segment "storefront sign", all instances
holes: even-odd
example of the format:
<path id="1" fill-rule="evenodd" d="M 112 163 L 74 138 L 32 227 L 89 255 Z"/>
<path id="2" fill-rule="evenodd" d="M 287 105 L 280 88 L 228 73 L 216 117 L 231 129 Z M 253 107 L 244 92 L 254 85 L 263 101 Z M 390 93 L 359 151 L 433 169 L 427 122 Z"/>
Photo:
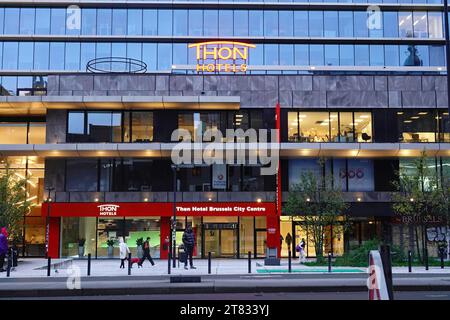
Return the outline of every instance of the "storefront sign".
<path id="1" fill-rule="evenodd" d="M 103 204 L 105 205 L 100 205 L 98 206 L 99 210 L 99 216 L 116 216 L 120 207 L 119 205 L 109 204 Z"/>
<path id="2" fill-rule="evenodd" d="M 52 203 L 50 213 L 50 217 L 94 217 L 115 216 L 120 217 L 129 216 L 133 217 L 154 216 L 162 216 L 169 217 L 173 215 L 173 204 L 169 202 L 159 203 L 155 202 L 153 203 L 145 202 L 133 203 L 129 202 L 101 204 L 95 202 L 93 203 Z M 259 203 L 251 202 L 230 202 L 222 203 L 200 202 L 181 202 L 176 204 L 177 215 L 182 216 L 267 216 L 276 215 L 275 204 L 272 202 L 263 202 Z M 47 214 L 47 203 L 42 204 L 42 215 Z"/>
<path id="3" fill-rule="evenodd" d="M 191 44 L 187 47 L 196 49 L 196 57 L 197 61 L 196 70 L 198 72 L 232 72 L 234 73 L 247 71 L 248 49 L 257 47 L 254 45 L 240 42 L 226 41 L 209 41 L 211 42 L 206 42 Z"/>

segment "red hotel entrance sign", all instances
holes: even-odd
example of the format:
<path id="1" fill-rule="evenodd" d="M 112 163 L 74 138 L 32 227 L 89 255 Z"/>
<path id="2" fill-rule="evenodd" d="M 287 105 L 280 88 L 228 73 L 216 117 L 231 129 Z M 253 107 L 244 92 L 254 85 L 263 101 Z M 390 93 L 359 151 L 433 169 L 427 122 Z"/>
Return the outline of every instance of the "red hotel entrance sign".
<path id="1" fill-rule="evenodd" d="M 64 203 L 52 203 L 51 208 L 50 217 L 111 217 L 115 216 L 119 217 L 134 216 L 132 217 L 142 216 L 156 216 L 169 217 L 173 215 L 173 204 L 168 202 L 160 203 L 156 202 L 152 203 L 141 202 L 137 203 L 127 202 L 101 203 L 94 202 L 92 203 Z M 176 204 L 177 211 L 177 215 L 186 216 L 276 216 L 276 209 L 274 203 L 254 203 L 236 202 L 220 203 L 198 202 L 184 202 Z M 47 204 L 43 203 L 41 212 L 44 216 L 47 211 Z"/>
<path id="2" fill-rule="evenodd" d="M 101 217 L 105 218 L 110 217 L 144 217 L 157 216 L 161 217 L 160 242 L 163 244 L 170 231 L 170 218 L 173 213 L 173 203 L 153 203 L 141 202 L 137 203 L 125 202 L 101 203 L 96 202 L 84 203 L 56 203 L 51 203 L 50 218 L 49 243 L 49 257 L 54 258 L 59 258 L 60 254 L 59 250 L 60 244 L 60 217 Z M 229 202 L 225 203 L 195 202 L 184 202 L 176 204 L 177 212 L 177 216 L 253 216 L 266 217 L 267 239 L 267 245 L 271 247 L 277 246 L 279 242 L 279 238 L 278 223 L 279 219 L 276 212 L 276 204 L 272 202 L 264 202 L 260 203 L 248 202 Z M 167 251 L 162 249 L 164 245 L 161 245 L 161 250 L 160 255 L 161 259 L 167 259 Z M 41 212 L 44 217 L 47 213 L 47 203 L 42 204 Z"/>

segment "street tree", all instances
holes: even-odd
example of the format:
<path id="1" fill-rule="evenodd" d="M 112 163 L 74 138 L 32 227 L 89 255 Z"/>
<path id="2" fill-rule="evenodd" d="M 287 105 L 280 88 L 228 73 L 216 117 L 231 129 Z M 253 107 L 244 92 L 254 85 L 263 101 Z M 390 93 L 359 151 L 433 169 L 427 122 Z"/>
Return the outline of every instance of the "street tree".
<path id="1" fill-rule="evenodd" d="M 6 164 L 5 169 L 0 171 L 0 226 L 4 226 L 7 228 L 11 238 L 16 240 L 21 238 L 22 234 L 22 224 L 24 216 L 30 210 L 32 203 L 27 200 L 28 196 L 27 189 L 27 180 L 24 178 L 13 169 L 11 169 L 9 164 Z"/>
<path id="2" fill-rule="evenodd" d="M 307 227 L 309 235 L 309 239 L 314 245 L 317 261 L 319 262 L 323 261 L 324 254 L 323 249 L 325 238 L 325 234 L 328 228 L 338 225 L 345 229 L 347 226 L 348 220 L 345 212 L 349 205 L 344 201 L 342 190 L 333 180 L 333 176 L 326 172 L 325 167 L 326 160 L 321 158 L 319 162 L 321 173 L 318 175 L 311 171 L 303 172 L 300 177 L 300 182 L 292 186 L 291 191 L 288 196 L 285 208 L 288 215 L 297 216 L 302 216 L 302 224 Z"/>
<path id="3" fill-rule="evenodd" d="M 448 220 L 448 213 L 449 207 L 448 198 L 449 186 L 445 179 L 439 179 L 439 175 L 434 169 L 430 170 L 427 161 L 426 151 L 423 151 L 420 157 L 415 160 L 412 170 L 399 170 L 397 174 L 397 179 L 392 182 L 396 190 L 392 195 L 393 200 L 392 207 L 394 211 L 404 221 L 411 222 L 413 226 L 415 247 L 416 253 L 419 261 L 423 262 L 423 258 L 427 255 L 427 246 L 426 231 L 430 221 Z"/>

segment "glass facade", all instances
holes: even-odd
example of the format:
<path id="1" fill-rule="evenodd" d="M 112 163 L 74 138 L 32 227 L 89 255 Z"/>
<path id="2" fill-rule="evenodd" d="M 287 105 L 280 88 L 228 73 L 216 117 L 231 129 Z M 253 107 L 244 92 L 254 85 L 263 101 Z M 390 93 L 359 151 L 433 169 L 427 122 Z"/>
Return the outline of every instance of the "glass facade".
<path id="1" fill-rule="evenodd" d="M 279 10 L 234 10 L 222 9 L 218 10 L 178 9 L 127 9 L 115 8 L 107 9 L 81 8 L 81 30 L 66 27 L 65 17 L 71 14 L 64 9 L 52 8 L 50 13 L 50 8 L 0 8 L 0 18 L 5 20 L 3 34 L 70 35 L 100 35 L 105 36 L 112 35 L 116 36 L 120 35 L 199 36 L 215 35 L 222 36 L 242 36 L 289 37 L 295 36 L 328 37 L 367 37 L 438 38 L 442 37 L 442 16 L 441 12 L 425 11 L 403 11 L 399 12 L 385 11 L 381 14 L 387 19 L 381 19 L 381 28 L 368 30 L 366 22 L 369 15 L 366 11 L 333 11 L 313 10 L 309 11 Z M 258 34 L 252 34 L 255 30 L 260 30 Z M 213 22 L 215 28 L 209 29 Z M 396 25 L 398 30 L 392 30 Z"/>

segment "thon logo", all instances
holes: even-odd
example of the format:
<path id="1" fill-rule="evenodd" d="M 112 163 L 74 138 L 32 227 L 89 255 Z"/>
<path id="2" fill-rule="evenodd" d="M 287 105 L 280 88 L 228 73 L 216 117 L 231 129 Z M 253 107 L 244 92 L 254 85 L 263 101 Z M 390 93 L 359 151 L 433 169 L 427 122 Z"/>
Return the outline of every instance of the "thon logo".
<path id="1" fill-rule="evenodd" d="M 103 204 L 105 205 L 100 205 L 98 206 L 99 210 L 99 215 L 102 216 L 116 216 L 120 207 L 119 205 L 107 204 Z"/>

